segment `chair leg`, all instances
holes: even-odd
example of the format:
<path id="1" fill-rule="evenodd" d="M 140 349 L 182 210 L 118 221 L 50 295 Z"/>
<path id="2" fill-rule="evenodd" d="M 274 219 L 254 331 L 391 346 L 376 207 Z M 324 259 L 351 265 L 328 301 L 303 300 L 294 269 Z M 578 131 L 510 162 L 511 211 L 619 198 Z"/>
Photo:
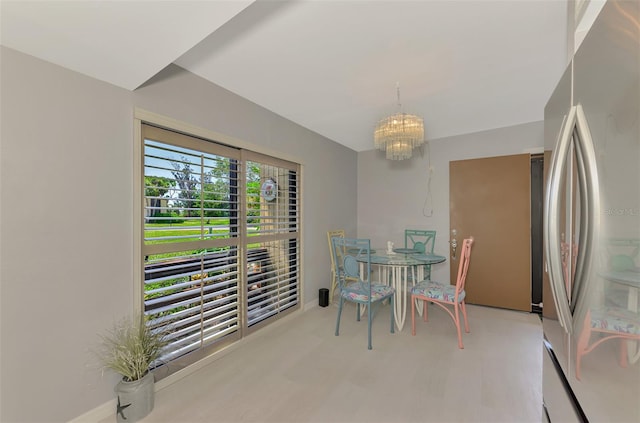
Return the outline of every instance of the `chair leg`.
<path id="1" fill-rule="evenodd" d="M 332 277 L 329 295 L 329 303 L 331 304 L 333 303 L 333 299 L 337 285 L 337 277 L 334 271 L 332 269 Z"/>
<path id="2" fill-rule="evenodd" d="M 335 336 L 338 336 L 339 334 L 339 330 L 340 320 L 343 306 L 343 302 L 344 300 L 341 295 L 340 297 L 338 309 L 337 320 L 336 325 Z"/>
<path id="3" fill-rule="evenodd" d="M 372 307 L 370 302 L 367 307 L 368 309 L 368 349 L 371 350 L 372 348 Z"/>
<path id="4" fill-rule="evenodd" d="M 624 368 L 628 367 L 628 354 L 627 339 L 622 338 L 621 340 L 620 338 L 620 345 L 619 360 L 620 366 Z"/>
<path id="5" fill-rule="evenodd" d="M 415 306 L 416 300 L 415 298 L 412 294 L 411 299 L 411 332 L 414 337 L 416 333 L 415 320 L 416 304 Z"/>
<path id="6" fill-rule="evenodd" d="M 586 316 L 581 333 L 580 333 L 576 347 L 576 377 L 579 381 L 581 378 L 581 365 L 582 357 L 586 354 L 586 350 L 588 346 L 591 333 L 591 325 L 590 312 L 587 312 Z"/>
<path id="7" fill-rule="evenodd" d="M 465 305 L 464 299 L 461 303 L 461 308 L 464 320 L 465 328 L 465 332 L 467 333 L 471 332 L 470 331 L 468 323 L 466 308 L 466 303 Z"/>
<path id="8" fill-rule="evenodd" d="M 459 311 L 459 306 L 458 304 L 454 304 L 455 314 L 454 318 L 454 322 L 456 326 L 458 339 L 458 345 L 460 349 L 464 349 L 463 343 L 462 340 L 461 329 Z"/>
<path id="9" fill-rule="evenodd" d="M 425 298 L 423 301 L 423 319 L 426 323 L 428 320 L 428 302 Z"/>
<path id="10" fill-rule="evenodd" d="M 577 380 L 581 380 L 581 366 L 582 354 L 578 351 L 576 355 L 576 378 Z"/>
<path id="11" fill-rule="evenodd" d="M 361 319 L 361 306 L 358 302 L 356 306 L 357 317 L 357 321 L 360 321 Z"/>

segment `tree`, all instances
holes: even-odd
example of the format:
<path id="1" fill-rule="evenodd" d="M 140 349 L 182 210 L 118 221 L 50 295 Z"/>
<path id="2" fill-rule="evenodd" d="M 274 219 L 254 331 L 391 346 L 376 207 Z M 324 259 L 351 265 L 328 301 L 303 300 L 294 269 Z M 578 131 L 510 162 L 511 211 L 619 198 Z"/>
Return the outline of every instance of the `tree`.
<path id="1" fill-rule="evenodd" d="M 175 181 L 167 177 L 155 176 L 145 176 L 145 197 L 149 199 L 149 203 L 150 211 L 149 216 L 152 217 L 158 216 L 163 211 L 161 210 L 162 204 L 162 199 L 165 198 L 169 190 L 175 186 Z"/>
<path id="2" fill-rule="evenodd" d="M 203 186 L 203 198 L 206 210 L 205 215 L 209 217 L 230 217 L 229 212 L 232 188 L 229 183 L 234 179 L 231 173 L 231 167 L 232 159 L 220 157 L 216 162 L 214 166 L 209 173 L 209 182 Z"/>
<path id="3" fill-rule="evenodd" d="M 193 171 L 187 157 L 181 156 L 182 162 L 171 161 L 171 164 L 175 171 L 171 171 L 180 190 L 180 192 L 176 203 L 185 210 L 187 217 L 198 216 L 200 213 L 194 213 L 193 208 L 195 201 L 199 199 L 199 180 L 193 175 Z"/>
<path id="4" fill-rule="evenodd" d="M 202 182 L 198 178 L 200 173 L 194 172 L 188 159 L 183 156 L 181 161 L 172 161 L 171 164 L 174 169 L 172 173 L 179 188 L 178 199 L 174 202 L 185 210 L 186 216 L 191 217 L 201 217 L 200 204 L 202 200 L 205 210 L 204 217 L 229 217 L 229 210 L 231 202 L 238 201 L 232 196 L 237 195 L 237 187 L 230 182 L 235 180 L 232 159 L 224 158 L 217 160 L 210 171 L 202 176 Z M 260 169 L 257 164 L 249 162 L 247 170 L 247 191 L 249 215 L 254 216 L 259 215 L 260 201 Z"/>
<path id="5" fill-rule="evenodd" d="M 232 186 L 229 182 L 235 179 L 234 171 L 231 167 L 233 160 L 227 158 L 217 161 L 210 173 L 210 182 L 204 185 L 203 192 L 203 198 L 207 202 L 207 206 L 216 210 L 214 211 L 207 211 L 205 216 L 219 216 L 230 217 L 228 212 L 230 203 L 238 200 L 232 196 L 237 193 L 237 187 Z M 258 165 L 252 162 L 248 162 L 246 175 L 247 185 L 247 195 L 248 199 L 247 204 L 249 215 L 255 216 L 259 214 L 260 176 L 260 169 Z"/>
<path id="6" fill-rule="evenodd" d="M 249 162 L 247 168 L 247 189 L 246 193 L 247 197 L 247 211 L 249 216 L 260 216 L 260 169 L 257 163 Z"/>

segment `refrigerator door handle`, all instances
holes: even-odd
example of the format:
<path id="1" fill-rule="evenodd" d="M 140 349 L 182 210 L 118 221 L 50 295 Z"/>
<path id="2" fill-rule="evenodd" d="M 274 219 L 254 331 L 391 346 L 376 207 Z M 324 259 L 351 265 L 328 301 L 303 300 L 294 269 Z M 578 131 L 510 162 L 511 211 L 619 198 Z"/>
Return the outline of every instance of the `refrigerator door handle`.
<path id="1" fill-rule="evenodd" d="M 599 227 L 600 204 L 599 199 L 598 177 L 595 152 L 587 121 L 582 106 L 578 104 L 570 109 L 561 129 L 556 147 L 553 153 L 546 195 L 544 228 L 546 239 L 546 250 L 551 289 L 560 323 L 567 333 L 572 334 L 574 325 L 578 325 L 588 306 L 591 266 L 594 261 Z M 562 176 L 567 169 L 567 162 L 573 144 L 576 153 L 577 181 L 580 192 L 579 237 L 577 258 L 573 283 L 564 279 L 570 272 L 563 272 L 560 229 L 561 217 L 560 202 Z M 574 240 L 569 238 L 569 257 L 566 265 L 571 266 Z M 565 287 L 570 287 L 569 293 Z"/>
<path id="2" fill-rule="evenodd" d="M 569 302 L 568 294 L 565 288 L 564 274 L 562 266 L 562 260 L 560 226 L 560 201 L 562 176 L 566 167 L 567 157 L 569 153 L 575 120 L 576 110 L 573 106 L 563 122 L 559 136 L 551 158 L 551 163 L 546 192 L 544 216 L 544 234 L 547 240 L 545 246 L 550 285 L 556 307 L 559 322 L 567 333 L 572 333 L 572 317 Z"/>
<path id="3" fill-rule="evenodd" d="M 588 306 L 589 291 L 592 284 L 591 271 L 592 265 L 596 260 L 600 219 L 600 206 L 599 183 L 594 145 L 584 111 L 580 103 L 575 106 L 576 113 L 575 132 L 574 141 L 577 153 L 578 181 L 580 188 L 580 241 L 575 273 L 574 286 L 572 295 L 573 299 L 571 309 L 575 325 L 581 321 Z"/>

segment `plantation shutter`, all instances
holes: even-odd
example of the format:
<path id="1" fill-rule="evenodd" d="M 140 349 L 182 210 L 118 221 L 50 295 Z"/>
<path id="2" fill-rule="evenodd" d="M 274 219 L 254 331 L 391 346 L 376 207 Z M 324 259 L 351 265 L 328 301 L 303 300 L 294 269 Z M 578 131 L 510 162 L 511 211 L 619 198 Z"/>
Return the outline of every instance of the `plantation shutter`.
<path id="1" fill-rule="evenodd" d="M 247 230 L 247 260 L 249 264 L 248 285 L 248 308 L 247 323 L 250 327 L 270 316 L 282 313 L 299 304 L 300 274 L 299 197 L 298 193 L 299 165 L 289 162 L 251 152 L 243 152 L 243 158 L 248 170 L 246 176 L 247 205 L 245 215 Z M 260 269 L 259 280 L 254 279 L 257 274 L 252 274 L 252 269 Z M 260 180 L 254 180 L 257 175 Z"/>
<path id="2" fill-rule="evenodd" d="M 158 363 L 166 365 L 162 377 L 190 364 L 210 351 L 234 341 L 288 312 L 299 308 L 300 278 L 299 196 L 298 191 L 299 165 L 148 125 L 142 124 L 143 141 L 144 229 L 142 250 L 143 270 L 143 310 L 150 326 L 169 333 L 169 343 Z"/>
<path id="3" fill-rule="evenodd" d="M 232 334 L 239 338 L 240 315 L 239 210 L 239 150 L 150 126 L 143 125 L 144 159 L 144 312 L 151 326 L 168 332 L 170 342 L 160 361 L 165 363 L 191 352 L 202 349 Z"/>

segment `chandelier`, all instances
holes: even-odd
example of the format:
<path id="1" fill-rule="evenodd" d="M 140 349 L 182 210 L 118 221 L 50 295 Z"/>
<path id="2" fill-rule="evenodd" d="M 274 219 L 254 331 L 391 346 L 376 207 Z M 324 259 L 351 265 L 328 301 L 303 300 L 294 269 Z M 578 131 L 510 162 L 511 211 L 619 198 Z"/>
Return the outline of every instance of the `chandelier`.
<path id="1" fill-rule="evenodd" d="M 392 160 L 402 160 L 411 158 L 413 149 L 424 144 L 424 128 L 423 119 L 418 116 L 409 114 L 403 113 L 401 109 L 399 84 L 397 88 L 398 109 L 398 113 L 380 120 L 376 126 L 374 133 L 374 143 L 376 148 L 386 152 L 386 158 Z"/>

